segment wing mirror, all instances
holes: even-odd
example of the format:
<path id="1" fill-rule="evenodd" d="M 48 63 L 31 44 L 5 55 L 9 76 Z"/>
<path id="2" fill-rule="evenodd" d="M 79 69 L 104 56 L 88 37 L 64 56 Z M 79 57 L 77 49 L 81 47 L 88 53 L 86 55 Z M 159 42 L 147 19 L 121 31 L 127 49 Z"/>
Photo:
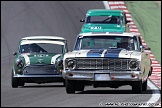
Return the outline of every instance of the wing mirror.
<path id="1" fill-rule="evenodd" d="M 143 45 L 141 45 L 140 48 L 142 52 L 145 50 L 151 50 L 151 48 L 147 47 L 146 47 Z"/>
<path id="2" fill-rule="evenodd" d="M 81 19 L 80 22 L 85 22 L 85 20 Z"/>
<path id="3" fill-rule="evenodd" d="M 13 52 L 14 57 L 16 54 L 17 56 L 17 52 Z"/>
<path id="4" fill-rule="evenodd" d="M 147 47 L 143 48 L 146 50 L 151 50 L 151 48 Z"/>
<path id="5" fill-rule="evenodd" d="M 142 44 L 140 47 L 141 52 L 144 52 L 144 48 L 145 48 Z"/>
<path id="6" fill-rule="evenodd" d="M 126 20 L 126 24 L 130 23 L 130 21 Z"/>

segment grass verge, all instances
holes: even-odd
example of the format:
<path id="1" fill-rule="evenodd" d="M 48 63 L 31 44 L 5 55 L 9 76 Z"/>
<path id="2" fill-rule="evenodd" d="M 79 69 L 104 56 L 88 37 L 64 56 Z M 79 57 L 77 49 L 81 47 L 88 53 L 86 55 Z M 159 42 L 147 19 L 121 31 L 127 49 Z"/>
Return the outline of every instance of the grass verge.
<path id="1" fill-rule="evenodd" d="M 161 64 L 161 6 L 155 1 L 124 1 L 126 6 L 127 6 L 128 11 L 131 12 L 131 15 L 134 22 L 142 36 L 146 43 L 151 49 L 151 51 L 155 57 L 157 61 Z"/>

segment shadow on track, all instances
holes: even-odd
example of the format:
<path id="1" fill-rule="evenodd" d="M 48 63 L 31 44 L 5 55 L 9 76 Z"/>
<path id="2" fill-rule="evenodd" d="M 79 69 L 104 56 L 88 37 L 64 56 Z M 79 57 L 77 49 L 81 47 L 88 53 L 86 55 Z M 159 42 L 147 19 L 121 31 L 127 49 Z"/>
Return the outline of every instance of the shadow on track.
<path id="1" fill-rule="evenodd" d="M 75 93 L 78 94 L 136 94 L 131 91 L 133 90 L 87 90 L 85 91 Z M 152 94 L 152 90 L 148 90 L 146 91 L 142 91 L 141 95 L 142 94 Z M 158 90 L 154 90 L 155 92 Z M 161 93 L 161 90 L 160 91 Z"/>

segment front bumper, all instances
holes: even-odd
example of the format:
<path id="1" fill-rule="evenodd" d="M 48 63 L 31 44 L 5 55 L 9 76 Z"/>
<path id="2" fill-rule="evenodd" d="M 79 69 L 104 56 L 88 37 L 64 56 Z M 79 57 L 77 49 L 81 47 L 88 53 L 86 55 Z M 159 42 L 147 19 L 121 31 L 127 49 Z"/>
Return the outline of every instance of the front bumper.
<path id="1" fill-rule="evenodd" d="M 94 71 L 90 70 L 63 70 L 62 74 L 64 79 L 73 80 L 79 80 L 94 81 L 137 81 L 142 80 L 142 72 L 140 71 L 121 71 L 105 70 L 92 70 Z M 132 77 L 133 76 L 135 77 Z"/>
<path id="2" fill-rule="evenodd" d="M 16 74 L 18 75 L 14 75 L 13 77 L 19 79 L 17 80 L 21 80 L 28 83 L 44 83 L 59 82 L 63 82 L 64 80 L 62 76 L 63 75 L 22 75 Z"/>
<path id="3" fill-rule="evenodd" d="M 14 77 L 23 78 L 36 78 L 45 77 L 50 78 L 48 77 L 54 78 L 58 78 L 56 77 L 61 78 L 62 78 L 62 75 L 21 75 L 17 74 L 15 75 L 14 76 Z"/>

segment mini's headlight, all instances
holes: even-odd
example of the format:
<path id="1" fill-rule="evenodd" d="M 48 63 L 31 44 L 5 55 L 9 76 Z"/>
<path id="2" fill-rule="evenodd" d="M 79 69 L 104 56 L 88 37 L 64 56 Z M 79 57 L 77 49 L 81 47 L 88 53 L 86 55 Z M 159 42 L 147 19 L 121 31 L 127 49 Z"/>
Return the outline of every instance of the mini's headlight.
<path id="1" fill-rule="evenodd" d="M 67 62 L 67 68 L 71 69 L 75 69 L 76 67 L 76 61 L 73 59 L 69 59 Z"/>
<path id="2" fill-rule="evenodd" d="M 59 66 L 63 66 L 63 60 L 59 60 L 61 59 L 57 60 L 57 65 Z"/>
<path id="3" fill-rule="evenodd" d="M 140 69 L 139 68 L 139 61 L 135 60 L 131 60 L 129 63 L 129 69 L 134 70 Z"/>
<path id="4" fill-rule="evenodd" d="M 23 60 L 19 59 L 16 60 L 16 65 L 18 68 L 22 68 L 24 65 L 24 64 Z"/>

